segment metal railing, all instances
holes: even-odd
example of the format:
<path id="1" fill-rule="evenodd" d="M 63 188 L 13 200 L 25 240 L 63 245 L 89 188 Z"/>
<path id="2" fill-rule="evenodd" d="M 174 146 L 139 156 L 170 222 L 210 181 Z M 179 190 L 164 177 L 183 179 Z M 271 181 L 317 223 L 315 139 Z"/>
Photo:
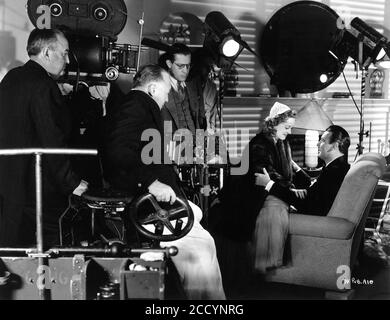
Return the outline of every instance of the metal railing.
<path id="1" fill-rule="evenodd" d="M 97 150 L 77 149 L 39 149 L 0 149 L 0 156 L 10 156 L 31 155 L 35 155 L 35 167 L 36 189 L 36 234 L 37 248 L 35 256 L 38 260 L 38 266 L 40 267 L 44 265 L 44 260 L 46 256 L 44 252 L 43 233 L 43 222 L 42 189 L 42 155 L 82 155 L 89 156 L 98 154 Z M 44 289 L 39 289 L 39 295 L 41 299 L 45 299 L 45 293 Z"/>

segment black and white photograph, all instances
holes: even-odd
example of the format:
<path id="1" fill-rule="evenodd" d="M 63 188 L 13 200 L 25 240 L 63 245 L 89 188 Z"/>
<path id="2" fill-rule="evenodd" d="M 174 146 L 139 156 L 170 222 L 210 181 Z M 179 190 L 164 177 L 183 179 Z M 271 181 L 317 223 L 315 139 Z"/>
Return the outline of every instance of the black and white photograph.
<path id="1" fill-rule="evenodd" d="M 128 300 L 142 318 L 186 319 L 192 317 L 245 319 L 254 308 L 254 301 L 287 300 L 390 300 L 390 2 L 383 0 L 323 0 L 307 1 L 271 0 L 0 0 L 0 301 L 46 300 L 59 301 Z"/>

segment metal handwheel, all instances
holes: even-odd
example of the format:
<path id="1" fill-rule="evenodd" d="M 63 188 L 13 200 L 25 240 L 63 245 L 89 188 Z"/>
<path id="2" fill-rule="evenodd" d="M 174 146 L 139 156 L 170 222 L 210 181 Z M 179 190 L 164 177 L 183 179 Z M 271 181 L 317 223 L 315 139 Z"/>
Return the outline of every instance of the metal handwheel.
<path id="1" fill-rule="evenodd" d="M 131 210 L 130 217 L 136 229 L 145 236 L 154 240 L 161 241 L 173 241 L 181 238 L 188 234 L 192 227 L 194 222 L 194 216 L 192 210 L 187 202 L 183 198 L 177 197 L 175 204 L 179 204 L 179 206 L 175 206 L 168 210 L 162 208 L 153 195 L 147 194 L 138 198 L 133 205 L 134 210 Z M 149 202 L 152 205 L 154 212 L 141 212 L 140 207 Z M 155 231 L 153 232 L 144 227 L 147 225 L 155 225 Z M 183 228 L 183 219 L 187 217 L 187 222 Z M 165 229 L 168 230 L 169 234 L 163 234 Z M 176 221 L 175 225 L 172 224 Z"/>

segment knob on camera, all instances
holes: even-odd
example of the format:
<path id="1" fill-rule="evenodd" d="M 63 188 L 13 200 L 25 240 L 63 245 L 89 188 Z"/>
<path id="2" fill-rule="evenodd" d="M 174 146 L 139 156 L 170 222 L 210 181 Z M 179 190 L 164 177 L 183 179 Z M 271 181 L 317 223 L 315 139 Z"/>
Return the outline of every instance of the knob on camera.
<path id="1" fill-rule="evenodd" d="M 53 17 L 58 17 L 62 15 L 63 11 L 62 5 L 60 3 L 54 2 L 51 4 L 50 5 L 50 12 Z"/>
<path id="2" fill-rule="evenodd" d="M 106 69 L 105 75 L 108 81 L 114 81 L 118 79 L 119 75 L 119 70 L 115 67 L 111 66 Z"/>
<path id="3" fill-rule="evenodd" d="M 109 15 L 109 10 L 106 5 L 101 4 L 97 4 L 99 5 L 94 6 L 92 10 L 94 19 L 98 21 L 106 21 Z"/>

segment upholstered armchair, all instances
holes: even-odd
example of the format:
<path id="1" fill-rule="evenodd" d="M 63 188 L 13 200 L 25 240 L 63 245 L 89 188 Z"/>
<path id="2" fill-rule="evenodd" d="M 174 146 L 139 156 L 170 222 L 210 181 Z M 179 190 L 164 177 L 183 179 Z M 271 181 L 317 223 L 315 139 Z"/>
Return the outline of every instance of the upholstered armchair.
<path id="1" fill-rule="evenodd" d="M 289 235 L 286 249 L 290 260 L 286 266 L 269 271 L 266 276 L 267 281 L 286 283 L 321 288 L 332 291 L 344 291 L 349 289 L 348 285 L 343 287 L 341 280 L 350 274 L 348 270 L 352 272 L 362 238 L 365 223 L 379 179 L 384 172 L 386 163 L 385 159 L 381 154 L 367 153 L 359 157 L 352 165 L 344 180 L 331 209 L 328 215 L 324 217 L 296 214 L 290 215 Z"/>

